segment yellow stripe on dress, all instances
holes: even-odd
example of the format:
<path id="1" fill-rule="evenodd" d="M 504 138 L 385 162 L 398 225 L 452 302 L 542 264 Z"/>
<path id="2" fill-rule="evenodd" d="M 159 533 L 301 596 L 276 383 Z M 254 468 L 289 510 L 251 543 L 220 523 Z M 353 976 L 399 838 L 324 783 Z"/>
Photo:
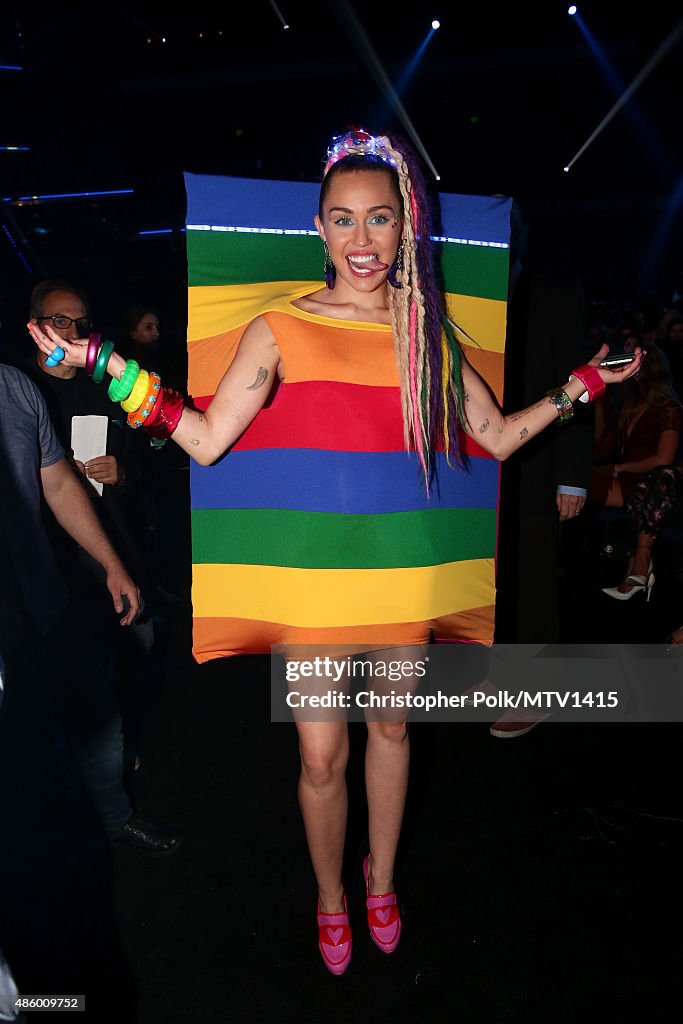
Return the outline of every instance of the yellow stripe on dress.
<path id="1" fill-rule="evenodd" d="M 340 326 L 340 320 L 308 314 L 290 306 L 291 300 L 320 289 L 321 282 L 278 282 L 259 284 L 195 286 L 188 289 L 188 348 L 195 342 L 221 334 L 245 324 L 268 309 L 292 313 L 304 319 Z M 507 304 L 503 301 L 449 292 L 446 296 L 448 312 L 455 322 L 483 349 L 500 353 L 504 352 Z M 343 321 L 343 328 L 363 330 L 367 326 L 363 322 Z M 372 323 L 372 329 L 387 330 L 391 329 Z"/>
<path id="2" fill-rule="evenodd" d="M 251 565 L 194 564 L 193 569 L 193 614 L 197 617 L 239 617 L 307 627 L 321 627 L 375 624 L 379 622 L 407 622 L 434 618 L 494 603 L 494 559 L 474 559 L 433 566 L 392 569 L 312 569 Z"/>

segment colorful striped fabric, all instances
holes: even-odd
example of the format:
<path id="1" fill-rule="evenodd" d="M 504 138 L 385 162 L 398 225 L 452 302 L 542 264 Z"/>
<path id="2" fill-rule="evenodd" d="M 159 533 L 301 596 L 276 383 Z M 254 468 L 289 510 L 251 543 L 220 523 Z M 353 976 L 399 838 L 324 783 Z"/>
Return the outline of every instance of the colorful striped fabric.
<path id="1" fill-rule="evenodd" d="M 468 440 L 468 468 L 453 470 L 438 456 L 440 488 L 427 497 L 421 487 L 415 456 L 404 451 L 399 392 L 390 328 L 303 314 L 290 301 L 322 286 L 322 248 L 312 222 L 319 186 L 315 184 L 250 180 L 187 174 L 188 330 L 189 391 L 198 407 L 206 408 L 233 356 L 246 323 L 264 313 L 284 358 L 286 381 L 225 457 L 209 468 L 192 464 L 193 652 L 198 662 L 241 653 L 266 652 L 278 644 L 380 645 L 419 642 L 428 623 L 437 638 L 490 643 L 493 635 L 494 577 L 499 465 Z M 440 251 L 451 313 L 464 333 L 467 356 L 501 398 L 505 329 L 510 199 L 444 195 L 437 247 Z"/>

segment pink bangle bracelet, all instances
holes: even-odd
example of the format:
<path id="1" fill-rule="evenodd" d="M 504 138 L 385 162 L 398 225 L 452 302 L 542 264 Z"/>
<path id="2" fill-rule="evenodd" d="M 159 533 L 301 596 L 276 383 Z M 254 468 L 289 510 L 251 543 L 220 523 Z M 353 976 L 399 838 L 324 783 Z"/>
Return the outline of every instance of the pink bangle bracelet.
<path id="1" fill-rule="evenodd" d="M 588 401 L 592 402 L 601 397 L 605 390 L 606 386 L 597 368 L 589 364 L 583 364 L 571 371 L 570 377 L 574 377 L 580 380 L 586 389 L 588 397 Z M 586 400 L 582 395 L 582 400 Z"/>
<path id="2" fill-rule="evenodd" d="M 100 333 L 93 332 L 89 336 L 85 365 L 85 371 L 88 376 L 92 376 L 96 363 L 102 339 Z"/>

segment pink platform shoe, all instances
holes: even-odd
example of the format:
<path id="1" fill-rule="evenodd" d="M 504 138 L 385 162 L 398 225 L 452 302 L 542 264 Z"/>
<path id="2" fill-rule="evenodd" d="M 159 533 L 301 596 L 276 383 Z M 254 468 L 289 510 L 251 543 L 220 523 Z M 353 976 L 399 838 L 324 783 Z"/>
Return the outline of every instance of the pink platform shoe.
<path id="1" fill-rule="evenodd" d="M 397 947 L 401 938 L 402 923 L 395 892 L 372 896 L 368 892 L 369 854 L 365 858 L 363 864 L 363 872 L 366 888 L 366 896 L 367 916 L 370 935 L 374 943 L 383 953 L 391 954 Z"/>
<path id="2" fill-rule="evenodd" d="M 338 976 L 345 972 L 350 962 L 352 950 L 352 938 L 347 909 L 346 897 L 344 894 L 344 912 L 329 914 L 320 912 L 320 900 L 318 906 L 317 918 L 319 937 L 319 948 L 324 964 L 330 972 Z"/>

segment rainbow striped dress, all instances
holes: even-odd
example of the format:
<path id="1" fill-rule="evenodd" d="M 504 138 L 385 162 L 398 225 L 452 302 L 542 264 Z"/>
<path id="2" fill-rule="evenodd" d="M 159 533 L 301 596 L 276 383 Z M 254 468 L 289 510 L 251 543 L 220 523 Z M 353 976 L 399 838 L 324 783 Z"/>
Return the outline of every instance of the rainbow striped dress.
<path id="1" fill-rule="evenodd" d="M 415 458 L 404 450 L 398 383 L 390 328 L 313 316 L 297 309 L 291 301 L 317 290 L 323 284 L 321 244 L 311 220 L 318 205 L 319 184 L 187 174 L 188 390 L 197 406 L 206 408 L 233 357 L 246 324 L 265 314 L 283 354 L 286 377 L 271 405 L 263 409 L 229 453 L 208 468 L 191 462 L 193 654 L 198 663 L 239 653 L 264 652 L 281 643 L 384 646 L 422 640 L 431 629 L 435 639 L 491 644 L 493 638 L 499 465 L 470 441 L 467 470 L 440 465 L 441 488 L 426 497 Z M 434 239 L 449 311 L 461 328 L 467 358 L 502 400 L 511 201 L 505 197 L 441 194 L 441 234 Z"/>
<path id="2" fill-rule="evenodd" d="M 309 282 L 269 295 L 263 315 L 274 335 L 283 360 L 285 378 L 270 401 L 216 466 L 192 466 L 192 491 L 194 656 L 198 662 L 237 654 L 270 652 L 274 645 L 310 644 L 379 647 L 423 643 L 431 637 L 488 643 L 492 641 L 498 464 L 467 440 L 467 468 L 452 468 L 438 454 L 439 486 L 426 495 L 416 456 L 404 448 L 400 393 L 390 327 L 328 318 L 299 310 L 291 301 L 312 290 Z M 212 341 L 212 391 L 234 356 L 244 326 Z M 212 392 L 195 399 L 199 408 L 208 406 Z"/>

